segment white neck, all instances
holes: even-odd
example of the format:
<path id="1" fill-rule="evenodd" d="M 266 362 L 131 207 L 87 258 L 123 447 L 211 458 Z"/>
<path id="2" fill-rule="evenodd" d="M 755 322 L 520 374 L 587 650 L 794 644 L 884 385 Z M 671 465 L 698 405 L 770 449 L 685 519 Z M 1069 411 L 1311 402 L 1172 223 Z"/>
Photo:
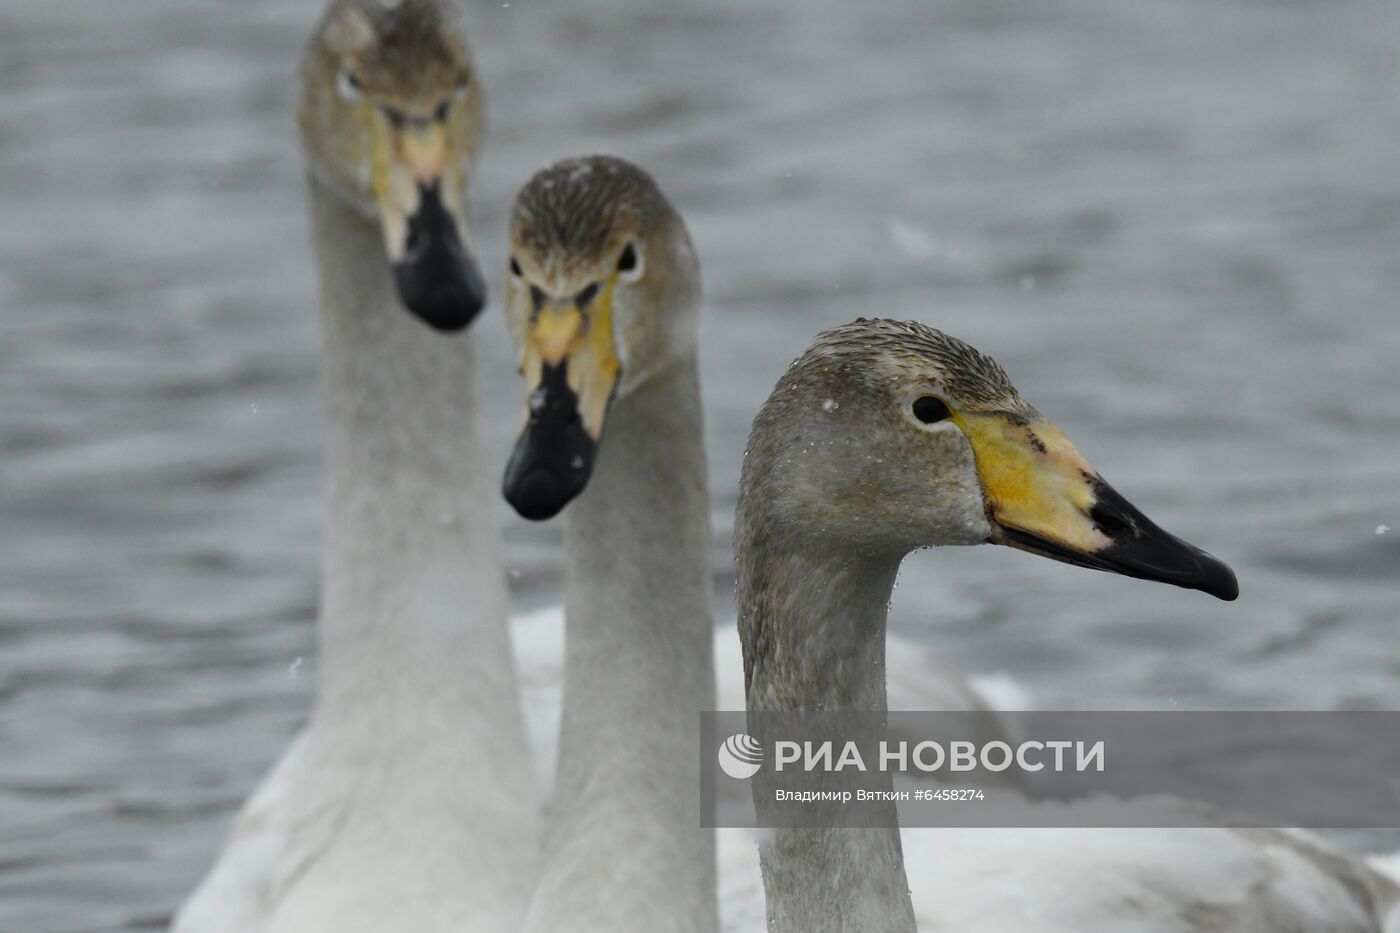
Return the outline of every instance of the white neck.
<path id="1" fill-rule="evenodd" d="M 821 542 L 805 548 L 790 537 L 771 537 L 741 515 L 734 539 L 739 576 L 736 597 L 749 674 L 748 707 L 751 712 L 802 710 L 880 712 L 886 711 L 885 642 L 887 608 L 900 562 L 899 555 L 855 556 Z M 915 926 L 898 829 L 778 829 L 760 850 L 771 933 L 806 933 L 813 930 L 858 930 L 864 933 L 913 933 Z M 752 782 L 755 801 L 760 810 L 772 797 L 771 776 L 765 769 Z M 889 803 L 884 817 L 895 826 L 894 805 Z M 885 775 L 879 789 L 892 790 L 891 776 Z"/>
<path id="2" fill-rule="evenodd" d="M 543 876 L 525 929 L 710 933 L 718 928 L 714 832 L 701 829 L 698 773 L 694 756 L 700 710 L 713 709 L 713 624 L 710 610 L 708 498 L 698 379 L 693 357 L 660 374 L 612 405 L 589 486 L 568 509 L 565 686 L 556 789 L 547 834 Z"/>
<path id="3" fill-rule="evenodd" d="M 360 802 L 409 838 L 417 849 L 410 857 L 458 867 L 461 882 L 500 907 L 489 914 L 518 917 L 527 895 L 536 821 L 526 741 L 509 644 L 507 599 L 498 554 L 496 517 L 497 470 L 482 439 L 470 336 L 436 334 L 405 311 L 396 298 L 378 230 L 312 179 L 310 186 L 313 228 L 320 263 L 324 344 L 326 512 L 320 644 L 320 681 L 313 731 L 327 747 L 376 773 L 379 798 Z"/>

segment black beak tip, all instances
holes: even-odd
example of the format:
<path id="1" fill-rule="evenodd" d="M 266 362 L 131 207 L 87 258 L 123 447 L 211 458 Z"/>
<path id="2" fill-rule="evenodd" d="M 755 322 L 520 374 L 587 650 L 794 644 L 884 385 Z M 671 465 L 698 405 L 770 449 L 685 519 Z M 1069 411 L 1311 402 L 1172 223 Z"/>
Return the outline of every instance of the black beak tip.
<path id="1" fill-rule="evenodd" d="M 1239 595 L 1239 586 L 1235 575 L 1229 566 L 1210 555 L 1202 552 L 1202 570 L 1199 583 L 1196 588 L 1223 601 L 1235 601 Z"/>
<path id="2" fill-rule="evenodd" d="M 544 469 L 534 469 L 520 478 L 508 477 L 503 492 L 507 501 L 521 517 L 531 521 L 545 521 L 559 514 L 576 493 L 568 489 L 554 474 Z"/>
<path id="3" fill-rule="evenodd" d="M 418 307 L 410 309 L 435 329 L 446 332 L 455 332 L 463 330 L 471 323 L 484 307 L 484 296 L 470 291 L 458 283 L 451 282 L 438 285 Z"/>
<path id="4" fill-rule="evenodd" d="M 405 307 L 431 327 L 442 332 L 456 332 L 464 329 L 474 320 L 486 303 L 486 288 L 481 272 L 465 247 L 453 217 L 443 203 L 440 183 L 422 185 L 419 209 L 409 219 L 404 255 L 394 263 L 394 278 L 399 297 Z"/>
<path id="5" fill-rule="evenodd" d="M 556 365 L 544 364 L 540 384 L 531 394 L 530 415 L 518 438 L 506 468 L 503 484 L 503 496 L 522 518 L 533 521 L 545 521 L 557 515 L 587 488 L 598 442 L 586 432 L 578 411 L 578 396 L 568 383 L 566 361 Z"/>
<path id="6" fill-rule="evenodd" d="M 1203 592 L 1224 601 L 1235 601 L 1239 594 L 1238 581 L 1230 567 L 1210 554 L 1152 526 L 1150 536 L 1112 547 L 1085 565 L 1125 575 Z"/>
<path id="7" fill-rule="evenodd" d="M 1110 548 L 1088 561 L 1088 565 L 1126 575 L 1201 591 L 1224 601 L 1235 601 L 1239 594 L 1238 582 L 1230 567 L 1212 555 L 1162 530 L 1100 478 L 1094 486 L 1096 502 L 1090 514 L 1100 529 L 1115 529 L 1106 533 L 1115 541 Z"/>
<path id="8" fill-rule="evenodd" d="M 486 293 L 478 272 L 464 256 L 462 267 L 453 274 L 424 275 L 425 270 L 410 263 L 399 264 L 395 269 L 396 282 L 401 300 L 408 310 L 435 330 L 448 333 L 461 331 L 471 323 L 485 306 Z"/>

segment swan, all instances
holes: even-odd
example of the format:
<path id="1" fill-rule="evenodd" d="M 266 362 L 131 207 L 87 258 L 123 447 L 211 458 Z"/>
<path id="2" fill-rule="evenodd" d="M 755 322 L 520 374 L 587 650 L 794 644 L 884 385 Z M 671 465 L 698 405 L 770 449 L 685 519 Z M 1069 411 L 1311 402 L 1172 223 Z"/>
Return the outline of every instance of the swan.
<path id="1" fill-rule="evenodd" d="M 1097 475 L 1062 432 L 1024 401 L 995 362 L 960 341 L 917 323 L 862 320 L 824 332 L 784 374 L 754 422 L 744 461 L 735 524 L 736 598 L 749 710 L 885 710 L 884 633 L 888 600 L 901 560 L 912 548 L 997 543 L 1078 565 L 1196 589 L 1229 601 L 1239 594 L 1234 575 L 1222 562 L 1160 530 Z M 1400 929 L 1400 889 L 1376 867 L 1338 853 L 1303 833 L 1213 828 L 1176 830 L 924 830 L 900 836 L 899 829 L 776 829 L 758 848 L 771 931 L 900 931 L 948 929 L 1025 933 L 1060 931 L 1167 933 L 1328 931 L 1342 933 Z M 751 923 L 758 923 L 750 848 L 739 841 L 724 856 L 726 895 Z M 762 776 L 754 782 L 755 802 L 764 798 Z"/>
<path id="2" fill-rule="evenodd" d="M 544 521 L 571 504 L 566 529 L 567 572 L 562 711 L 555 779 L 540 873 L 523 928 L 528 931 L 716 931 L 718 923 L 714 836 L 699 826 L 699 780 L 692 753 L 698 712 L 714 706 L 708 498 L 696 351 L 700 280 L 698 262 L 684 223 L 648 174 L 622 159 L 598 156 L 561 161 L 536 173 L 521 189 L 512 211 L 506 310 L 527 388 L 527 411 L 502 484 L 506 499 L 525 518 Z"/>
<path id="3" fill-rule="evenodd" d="M 310 721 L 253 794 L 238 817 L 222 855 L 173 920 L 177 933 L 368 933 L 518 929 L 537 855 L 538 812 L 511 654 L 495 512 L 497 485 L 481 429 L 470 335 L 446 336 L 467 326 L 485 301 L 472 256 L 462 196 L 481 132 L 482 100 L 468 48 L 446 2 L 406 0 L 396 4 L 335 0 L 316 28 L 305 54 L 299 123 L 309 166 L 309 207 L 320 272 L 325 418 L 326 505 L 317 696 Z"/>

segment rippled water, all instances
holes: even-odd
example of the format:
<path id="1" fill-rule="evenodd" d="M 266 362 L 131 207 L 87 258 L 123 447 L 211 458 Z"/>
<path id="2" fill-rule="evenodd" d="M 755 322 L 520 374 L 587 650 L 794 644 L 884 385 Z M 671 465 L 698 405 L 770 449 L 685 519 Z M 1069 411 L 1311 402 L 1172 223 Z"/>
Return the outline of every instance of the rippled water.
<path id="1" fill-rule="evenodd" d="M 892 624 L 930 640 L 967 670 L 1012 672 L 1047 707 L 1400 708 L 1400 185 L 1400 8 L 1391 0 L 1143 0 L 655 3 L 609 0 L 581 12 L 516 0 L 473 5 L 468 15 L 492 114 L 489 144 L 472 192 L 486 268 L 502 270 L 505 209 L 527 172 L 557 156 L 608 149 L 650 167 L 686 215 L 705 264 L 704 370 L 715 494 L 717 605 L 728 592 L 726 548 L 739 454 L 749 419 L 786 363 L 819 328 L 861 315 L 919 317 L 987 349 L 1118 487 L 1163 523 L 1233 563 L 1245 594 L 1234 606 L 986 548 L 919 555 L 905 564 Z M 26 933 L 157 928 L 210 860 L 229 815 L 305 715 L 312 683 L 319 512 L 314 288 L 291 111 L 294 66 L 320 0 L 6 0 L 0 7 L 0 889 L 0 929 Z M 559 530 L 506 518 L 509 565 L 522 606 L 551 601 L 560 586 Z M 498 310 L 483 320 L 501 460 L 519 402 Z"/>

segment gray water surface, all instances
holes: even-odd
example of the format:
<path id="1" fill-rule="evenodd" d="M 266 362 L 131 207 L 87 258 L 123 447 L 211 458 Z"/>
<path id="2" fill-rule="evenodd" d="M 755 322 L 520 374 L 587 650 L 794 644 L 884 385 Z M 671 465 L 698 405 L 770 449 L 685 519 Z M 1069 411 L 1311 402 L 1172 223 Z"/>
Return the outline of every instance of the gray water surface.
<path id="1" fill-rule="evenodd" d="M 966 670 L 1012 673 L 1044 708 L 1400 708 L 1400 7 L 1391 0 L 929 0 L 547 4 L 473 3 L 467 15 L 490 108 L 490 136 L 472 192 L 477 240 L 499 295 L 507 206 L 527 173 L 558 156 L 609 150 L 649 167 L 686 216 L 706 270 L 703 360 L 714 501 L 717 606 L 725 603 L 735 478 L 749 420 L 784 367 L 821 328 L 860 316 L 918 317 L 995 354 L 1024 394 L 1065 429 L 1103 474 L 1160 523 L 1232 563 L 1244 593 L 1236 605 L 984 547 L 919 554 L 905 564 L 891 624 L 936 646 Z M 232 812 L 305 716 L 314 679 L 320 472 L 314 284 L 292 114 L 296 60 L 321 0 L 3 0 L 0 4 L 0 871 L 0 932 L 155 930 L 210 862 Z M 555 600 L 561 583 L 559 525 L 528 526 L 502 510 L 513 588 L 522 607 Z M 479 322 L 501 463 L 521 402 L 498 307 Z"/>

